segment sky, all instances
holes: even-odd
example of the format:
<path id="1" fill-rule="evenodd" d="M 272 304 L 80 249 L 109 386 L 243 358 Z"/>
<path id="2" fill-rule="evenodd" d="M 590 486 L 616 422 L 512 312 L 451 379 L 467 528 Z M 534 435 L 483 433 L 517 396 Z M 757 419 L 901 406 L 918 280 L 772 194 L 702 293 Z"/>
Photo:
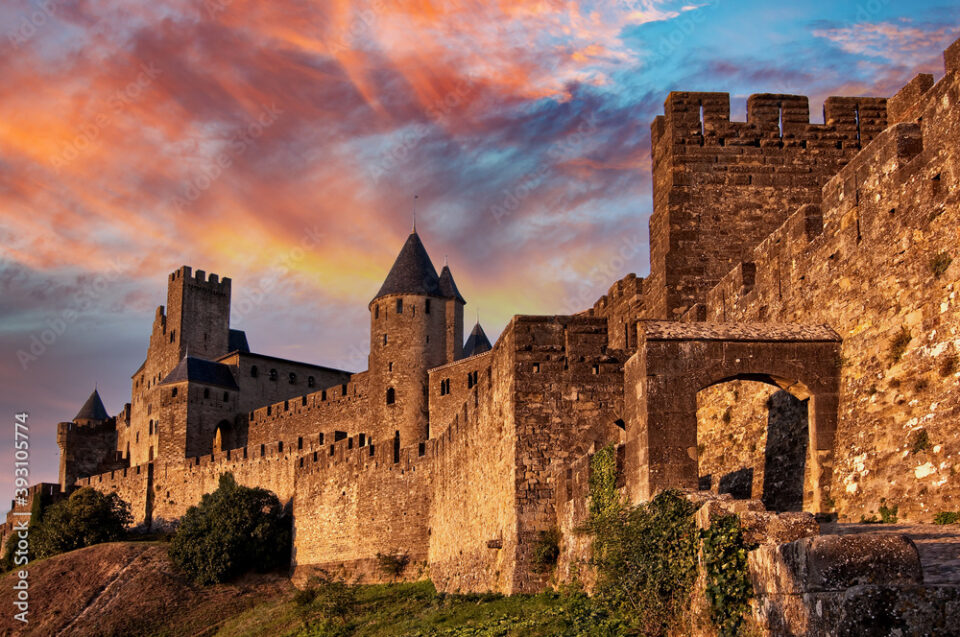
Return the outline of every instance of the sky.
<path id="1" fill-rule="evenodd" d="M 253 351 L 357 371 L 367 367 L 369 303 L 410 230 L 416 197 L 417 229 L 438 268 L 447 259 L 465 300 L 467 328 L 479 317 L 492 339 L 515 314 L 568 314 L 587 308 L 620 276 L 648 273 L 648 221 L 651 205 L 649 126 L 670 90 L 729 91 L 733 117 L 742 120 L 750 93 L 777 92 L 809 95 L 813 122 L 822 122 L 822 100 L 829 95 L 891 95 L 920 71 L 942 76 L 942 50 L 960 35 L 960 4 L 937 0 L 776 3 L 760 1 L 375 0 L 371 1 L 216 0 L 131 3 L 114 0 L 4 0 L 0 10 L 0 423 L 0 491 L 12 489 L 13 414 L 29 411 L 32 481 L 57 480 L 56 422 L 71 419 L 96 385 L 113 415 L 130 399 L 130 377 L 144 358 L 154 311 L 165 302 L 166 275 L 183 264 L 233 278 L 232 327 L 245 329 Z"/>

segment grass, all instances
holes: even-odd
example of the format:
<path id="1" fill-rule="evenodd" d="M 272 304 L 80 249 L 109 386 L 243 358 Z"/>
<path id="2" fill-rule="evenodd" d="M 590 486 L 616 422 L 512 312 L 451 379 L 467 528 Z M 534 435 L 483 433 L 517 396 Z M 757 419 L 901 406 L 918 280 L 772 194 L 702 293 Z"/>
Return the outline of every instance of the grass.
<path id="1" fill-rule="evenodd" d="M 333 611 L 339 604 L 330 605 L 323 583 L 315 596 L 292 594 L 284 598 L 257 606 L 237 616 L 220 627 L 215 637 L 390 637 L 413 636 L 436 637 L 470 636 L 485 637 L 547 637 L 570 635 L 604 635 L 596 628 L 602 618 L 588 599 L 580 593 L 562 594 L 553 592 L 505 597 L 497 594 L 456 595 L 437 593 L 431 581 L 360 586 L 351 587 L 349 607 Z M 343 591 L 339 587 L 334 594 L 341 598 Z"/>

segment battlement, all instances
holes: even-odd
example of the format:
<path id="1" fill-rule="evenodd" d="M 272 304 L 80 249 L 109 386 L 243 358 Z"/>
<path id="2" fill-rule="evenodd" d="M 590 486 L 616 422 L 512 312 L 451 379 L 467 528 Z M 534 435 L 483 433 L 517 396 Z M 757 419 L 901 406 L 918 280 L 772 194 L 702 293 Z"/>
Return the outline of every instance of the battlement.
<path id="1" fill-rule="evenodd" d="M 228 276 L 221 279 L 216 273 L 210 273 L 209 278 L 204 270 L 197 270 L 194 275 L 191 266 L 183 265 L 168 276 L 169 284 L 180 283 L 197 287 L 200 287 L 215 293 L 229 295 L 231 290 L 231 280 Z"/>
<path id="2" fill-rule="evenodd" d="M 783 94 L 753 94 L 747 98 L 747 118 L 745 122 L 731 121 L 730 116 L 730 98 L 728 93 L 696 92 L 671 92 L 664 103 L 665 115 L 656 117 L 651 127 L 654 149 L 667 140 L 676 145 L 723 146 L 771 146 L 809 148 L 819 147 L 860 148 L 866 145 L 885 128 L 887 120 L 887 99 L 872 97 L 828 97 L 823 106 L 824 124 L 811 124 L 810 119 L 809 100 L 806 96 Z"/>

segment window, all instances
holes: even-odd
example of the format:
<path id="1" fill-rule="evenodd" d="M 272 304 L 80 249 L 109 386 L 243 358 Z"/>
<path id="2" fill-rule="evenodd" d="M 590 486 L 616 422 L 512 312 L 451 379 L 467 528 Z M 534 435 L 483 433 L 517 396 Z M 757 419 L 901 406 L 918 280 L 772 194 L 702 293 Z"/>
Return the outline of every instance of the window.
<path id="1" fill-rule="evenodd" d="M 450 379 L 445 379 L 441 381 L 440 388 L 440 396 L 446 395 L 450 393 Z"/>
<path id="2" fill-rule="evenodd" d="M 153 435 L 153 422 L 152 418 L 149 422 L 148 433 L 148 435 Z"/>
<path id="3" fill-rule="evenodd" d="M 396 313 L 400 314 L 401 313 L 403 312 L 403 302 L 402 298 L 398 298 L 396 301 Z"/>
<path id="4" fill-rule="evenodd" d="M 206 399 L 210 398 L 210 389 L 208 388 L 204 388 L 203 395 L 204 399 Z"/>
<path id="5" fill-rule="evenodd" d="M 386 404 L 390 405 L 395 403 L 395 391 L 392 387 L 387 389 L 386 394 Z"/>
<path id="6" fill-rule="evenodd" d="M 175 338 L 175 330 L 171 330 L 169 337 L 169 342 L 172 343 L 174 342 Z"/>
<path id="7" fill-rule="evenodd" d="M 391 372 L 393 371 L 393 362 L 389 362 L 388 365 L 388 371 Z"/>
<path id="8" fill-rule="evenodd" d="M 278 378 L 278 373 L 276 369 L 271 369 L 269 373 L 269 377 L 271 381 L 276 381 Z"/>
<path id="9" fill-rule="evenodd" d="M 250 375 L 253 379 L 258 377 L 258 367 L 254 364 L 250 369 Z"/>
<path id="10" fill-rule="evenodd" d="M 386 346 L 388 342 L 388 337 L 386 333 L 384 333 L 383 336 L 383 345 Z"/>
<path id="11" fill-rule="evenodd" d="M 176 397 L 178 393 L 178 388 L 173 388 L 171 392 L 171 397 Z"/>
<path id="12" fill-rule="evenodd" d="M 297 380 L 297 377 L 295 373 L 291 372 L 290 374 L 289 372 L 289 383 L 292 384 L 296 384 Z"/>
<path id="13" fill-rule="evenodd" d="M 539 373 L 540 371 L 540 364 L 538 363 L 533 363 L 532 368 L 533 373 Z"/>
<path id="14" fill-rule="evenodd" d="M 311 388 L 315 386 L 315 380 L 314 376 L 308 376 L 307 383 L 308 387 L 312 387 Z"/>
<path id="15" fill-rule="evenodd" d="M 374 318 L 377 319 L 379 318 L 379 305 L 376 305 L 374 309 Z"/>
<path id="16" fill-rule="evenodd" d="M 229 392 L 224 392 L 223 397 L 223 401 L 226 402 L 229 400 Z"/>
<path id="17" fill-rule="evenodd" d="M 426 299 L 425 304 L 425 312 L 426 314 L 430 314 L 431 310 L 431 301 L 430 299 Z"/>

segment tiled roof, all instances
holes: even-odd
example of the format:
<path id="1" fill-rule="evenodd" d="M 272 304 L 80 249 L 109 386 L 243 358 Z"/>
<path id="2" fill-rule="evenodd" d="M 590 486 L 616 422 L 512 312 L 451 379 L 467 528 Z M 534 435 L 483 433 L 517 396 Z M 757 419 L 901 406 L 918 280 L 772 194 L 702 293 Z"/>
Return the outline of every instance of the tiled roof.
<path id="1" fill-rule="evenodd" d="M 483 353 L 492 349 L 492 345 L 478 321 L 474 327 L 467 340 L 463 350 L 463 357 L 468 357 Z"/>
<path id="2" fill-rule="evenodd" d="M 187 381 L 203 384 L 217 386 L 229 389 L 238 389 L 235 379 L 228 366 L 203 359 L 185 356 L 178 364 L 162 381 L 161 385 Z"/>
<path id="3" fill-rule="evenodd" d="M 466 302 L 460 293 L 452 276 L 449 266 L 445 265 L 441 271 L 439 279 L 439 286 L 441 294 L 447 298 L 453 298 L 465 304 Z"/>
<path id="4" fill-rule="evenodd" d="M 108 414 L 96 388 L 92 394 L 91 394 L 75 417 L 73 421 L 82 420 L 105 420 L 109 418 Z"/>
<path id="5" fill-rule="evenodd" d="M 378 298 L 391 294 L 411 294 L 435 296 L 442 296 L 437 272 L 417 233 L 413 232 L 408 237 L 382 286 L 374 298 Z"/>
<path id="6" fill-rule="evenodd" d="M 249 354 L 250 350 L 246 336 L 244 331 L 230 328 L 228 338 L 228 352 L 233 352 L 237 351 Z"/>

